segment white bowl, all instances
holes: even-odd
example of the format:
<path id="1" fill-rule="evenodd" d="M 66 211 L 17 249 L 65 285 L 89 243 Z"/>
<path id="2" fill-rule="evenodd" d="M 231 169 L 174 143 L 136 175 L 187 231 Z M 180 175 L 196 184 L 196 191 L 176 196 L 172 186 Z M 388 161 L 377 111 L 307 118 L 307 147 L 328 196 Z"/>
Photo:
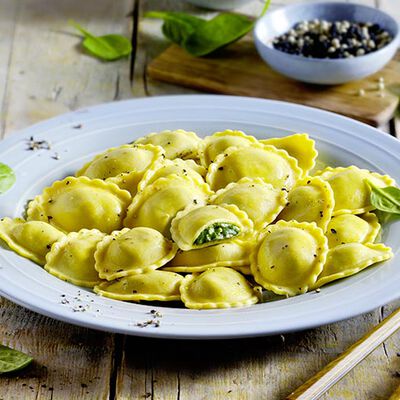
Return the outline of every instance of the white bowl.
<path id="1" fill-rule="evenodd" d="M 400 31 L 398 23 L 389 15 L 377 9 L 358 4 L 344 3 L 329 3 L 321 2 L 317 3 L 300 4 L 284 7 L 268 13 L 258 20 L 254 29 L 254 38 L 256 47 L 260 55 L 273 69 L 293 79 L 316 84 L 339 84 L 366 77 L 380 70 L 391 60 L 399 47 L 400 39 Z M 324 19 L 330 21 L 346 20 L 360 22 L 367 22 L 378 23 L 381 27 L 389 32 L 393 38 L 389 44 L 379 50 L 359 57 L 340 59 L 327 59 L 309 58 L 302 56 L 290 54 L 274 49 L 272 43 L 274 38 L 285 33 L 301 20 Z"/>

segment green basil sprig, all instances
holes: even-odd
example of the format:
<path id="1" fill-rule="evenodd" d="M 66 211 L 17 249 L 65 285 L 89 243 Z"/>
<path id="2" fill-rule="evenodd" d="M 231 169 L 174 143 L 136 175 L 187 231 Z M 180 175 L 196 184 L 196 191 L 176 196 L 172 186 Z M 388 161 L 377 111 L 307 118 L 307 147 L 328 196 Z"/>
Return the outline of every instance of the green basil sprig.
<path id="1" fill-rule="evenodd" d="M 396 187 L 392 186 L 384 187 L 378 187 L 371 182 L 367 181 L 371 191 L 370 194 L 370 200 L 372 205 L 378 210 L 377 214 L 380 221 L 384 223 L 394 219 L 400 218 L 400 189 Z"/>
<path id="2" fill-rule="evenodd" d="M 14 172 L 8 165 L 1 163 L 0 164 L 0 194 L 4 193 L 11 188 L 14 184 L 16 180 L 16 177 Z"/>
<path id="3" fill-rule="evenodd" d="M 209 20 L 193 16 L 187 13 L 179 12 L 152 11 L 145 14 L 145 17 L 161 19 L 164 21 L 162 28 L 163 35 L 184 49 L 190 54 L 194 56 L 203 56 L 208 55 L 238 40 L 251 31 L 254 26 L 255 21 L 246 16 L 232 13 L 221 13 Z M 260 16 L 265 15 L 271 0 L 267 0 Z"/>
<path id="4" fill-rule="evenodd" d="M 109 34 L 101 36 L 95 36 L 80 25 L 73 21 L 69 21 L 70 24 L 81 33 L 84 37 L 82 44 L 83 46 L 89 53 L 98 58 L 107 61 L 113 61 L 129 55 L 132 51 L 131 41 L 124 36 L 117 34 Z"/>
<path id="5" fill-rule="evenodd" d="M 33 358 L 19 351 L 15 350 L 3 345 L 0 345 L 0 374 L 9 372 L 13 372 L 24 368 L 33 361 Z"/>

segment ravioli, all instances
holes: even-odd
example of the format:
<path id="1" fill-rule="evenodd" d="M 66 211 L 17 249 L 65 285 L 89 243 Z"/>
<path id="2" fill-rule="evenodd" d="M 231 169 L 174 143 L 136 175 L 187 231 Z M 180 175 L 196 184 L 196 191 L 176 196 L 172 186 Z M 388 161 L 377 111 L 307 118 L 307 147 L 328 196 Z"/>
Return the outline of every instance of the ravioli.
<path id="1" fill-rule="evenodd" d="M 371 181 L 376 187 L 395 186 L 395 181 L 387 175 L 381 175 L 355 166 L 345 167 L 340 167 L 334 168 L 328 167 L 316 174 L 329 183 L 334 193 L 335 205 L 333 215 L 337 215 L 349 213 L 356 214 L 361 214 L 365 212 L 373 210 L 374 208 L 370 201 L 370 189 L 366 181 Z"/>
<path id="2" fill-rule="evenodd" d="M 46 257 L 46 263 L 44 267 L 47 272 L 63 280 L 79 286 L 90 287 L 92 288 L 101 281 L 98 272 L 94 269 L 95 262 L 94 255 L 97 245 L 106 235 L 96 229 L 91 230 L 83 229 L 81 231 L 69 233 L 69 234 L 53 245 Z"/>
<path id="3" fill-rule="evenodd" d="M 205 247 L 231 240 L 233 238 L 244 238 L 253 232 L 253 222 L 248 218 L 247 214 L 234 205 L 207 205 L 205 206 L 190 206 L 176 215 L 171 224 L 171 234 L 173 239 L 181 250 L 188 250 Z"/>
<path id="4" fill-rule="evenodd" d="M 139 191 L 144 190 L 145 187 L 153 183 L 158 179 L 162 177 L 167 177 L 173 174 L 179 176 L 185 176 L 190 178 L 196 183 L 201 185 L 205 183 L 203 178 L 196 170 L 194 164 L 197 165 L 191 160 L 174 159 L 175 160 L 164 159 L 164 160 L 156 164 L 145 173 L 138 187 Z M 193 165 L 187 162 L 188 161 L 192 161 Z"/>
<path id="5" fill-rule="evenodd" d="M 217 205 L 226 204 L 234 204 L 241 210 L 245 211 L 254 224 L 254 229 L 259 230 L 274 221 L 277 216 L 287 203 L 287 191 L 279 188 L 275 188 L 260 178 L 242 178 L 237 182 L 231 183 L 224 188 L 219 190 L 215 195 L 210 198 L 210 202 Z"/>
<path id="6" fill-rule="evenodd" d="M 297 182 L 296 186 L 291 190 L 288 196 L 288 203 L 278 217 L 279 219 L 288 221 L 291 220 L 295 220 L 299 222 L 314 222 L 325 231 L 332 216 L 335 203 L 333 191 L 328 183 L 320 178 L 316 177 L 306 177 Z"/>
<path id="7" fill-rule="evenodd" d="M 215 161 L 216 157 L 230 147 L 234 146 L 237 147 L 245 147 L 258 142 L 256 138 L 252 136 L 246 135 L 244 132 L 236 130 L 226 130 L 221 132 L 217 132 L 210 136 L 205 137 L 201 148 L 200 157 L 201 164 L 205 167 L 208 167 L 211 163 Z"/>
<path id="8" fill-rule="evenodd" d="M 220 267 L 216 268 L 212 268 L 200 274 L 187 275 L 182 282 L 180 289 L 181 295 L 181 299 L 187 308 L 196 309 L 208 309 L 238 307 L 254 304 L 258 302 L 258 298 L 253 288 L 240 273 L 230 268 Z"/>
<path id="9" fill-rule="evenodd" d="M 35 262 L 40 265 L 44 265 L 46 255 L 50 250 L 53 243 L 63 238 L 66 235 L 48 223 L 40 221 L 29 221 L 27 222 L 20 218 L 12 219 L 6 217 L 0 220 L 0 238 L 14 251 L 18 254 Z"/>
<path id="10" fill-rule="evenodd" d="M 100 277 L 109 281 L 130 275 L 146 273 L 150 271 L 155 270 L 163 266 L 175 256 L 178 247 L 159 232 L 153 229 L 144 227 L 130 229 L 126 228 L 120 231 L 115 231 L 110 235 L 105 237 L 98 245 L 95 254 L 95 268 L 98 272 Z"/>
<path id="11" fill-rule="evenodd" d="M 370 213 L 360 215 L 348 214 L 342 214 L 332 218 L 328 225 L 326 235 L 328 239 L 329 247 L 334 247 L 341 244 L 352 243 L 372 243 L 375 241 L 380 230 L 380 225 L 375 214 Z"/>
<path id="12" fill-rule="evenodd" d="M 131 200 L 129 192 L 122 190 L 115 184 L 97 179 L 92 179 L 82 176 L 78 178 L 72 177 L 68 177 L 61 181 L 54 182 L 52 186 L 45 189 L 42 194 L 37 196 L 29 204 L 27 212 L 28 220 L 32 221 L 35 220 L 47 222 L 59 229 L 66 232 L 78 231 L 83 228 L 90 229 L 97 229 L 102 232 L 109 233 L 122 227 L 122 222 L 125 216 L 127 208 Z"/>
<path id="13" fill-rule="evenodd" d="M 111 177 L 115 177 L 122 174 L 126 174 L 130 172 L 142 173 L 152 165 L 155 161 L 159 160 L 163 157 L 164 153 L 163 149 L 159 146 L 147 145 L 140 145 L 132 144 L 130 145 L 124 145 L 106 150 L 106 151 L 94 157 L 94 159 L 84 165 L 81 169 L 77 171 L 76 176 L 86 176 L 92 179 L 98 178 L 104 180 Z"/>
<path id="14" fill-rule="evenodd" d="M 392 258 L 393 254 L 390 248 L 382 244 L 373 244 L 369 243 L 365 244 L 359 243 L 349 243 L 345 244 L 339 245 L 329 250 L 326 261 L 322 271 L 313 287 L 317 288 L 335 280 L 353 275 L 374 264 Z"/>
<path id="15" fill-rule="evenodd" d="M 261 143 L 268 145 L 272 145 L 277 148 L 282 149 L 287 151 L 289 155 L 297 159 L 299 167 L 303 170 L 303 174 L 306 175 L 314 168 L 318 152 L 315 147 L 315 141 L 310 138 L 308 134 L 304 133 L 295 134 L 283 137 L 260 140 Z"/>
<path id="16" fill-rule="evenodd" d="M 171 159 L 179 158 L 186 159 L 197 159 L 199 155 L 199 148 L 202 140 L 193 132 L 189 132 L 182 129 L 172 131 L 168 130 L 155 133 L 151 133 L 135 141 L 136 144 L 151 144 L 162 147 L 165 151 L 166 158 Z"/>
<path id="17" fill-rule="evenodd" d="M 133 197 L 136 195 L 139 189 L 138 186 L 139 182 L 142 180 L 144 173 L 143 171 L 139 172 L 134 171 L 127 173 L 122 173 L 114 177 L 110 177 L 105 181 L 116 184 L 120 189 L 128 191 L 131 195 Z"/>
<path id="18" fill-rule="evenodd" d="M 222 154 L 220 154 L 210 166 L 206 178 L 207 182 L 214 191 L 223 188 L 232 182 L 236 182 L 245 177 L 252 178 L 262 178 L 266 182 L 277 188 L 285 188 L 290 190 L 301 176 L 302 171 L 298 166 L 297 160 L 289 156 L 287 152 L 283 150 L 279 150 L 272 146 L 257 144 L 252 144 L 244 148 L 230 147 Z"/>
<path id="19" fill-rule="evenodd" d="M 109 282 L 102 282 L 94 288 L 95 293 L 107 297 L 118 300 L 132 301 L 136 302 L 141 301 L 177 301 L 181 298 L 179 289 L 183 278 L 181 275 L 171 272 L 155 270 L 142 274 L 138 274 L 125 277 Z"/>
<path id="20" fill-rule="evenodd" d="M 174 258 L 163 269 L 168 271 L 194 273 L 195 272 L 201 272 L 213 267 L 231 267 L 235 269 L 239 267 L 246 267 L 250 264 L 249 257 L 254 245 L 253 241 L 243 241 L 235 239 L 231 241 L 214 245 L 209 247 L 185 251 L 179 250 Z M 244 269 L 248 272 L 248 268 Z"/>
<path id="21" fill-rule="evenodd" d="M 212 193 L 206 183 L 199 184 L 187 177 L 180 177 L 176 175 L 171 175 L 166 178 L 160 178 L 155 182 L 147 187 L 136 195 L 128 209 L 127 216 L 124 221 L 124 226 L 132 228 L 141 226 L 155 229 L 162 233 L 165 237 L 170 237 L 170 225 L 172 220 L 179 211 L 192 204 L 197 205 L 204 205 L 211 194 Z"/>
<path id="22" fill-rule="evenodd" d="M 256 248 L 251 257 L 251 270 L 256 282 L 266 289 L 277 294 L 291 296 L 304 293 L 316 282 L 318 276 L 321 272 L 325 261 L 328 249 L 327 240 L 322 230 L 314 223 L 291 221 L 280 221 L 274 225 L 270 225 L 260 234 Z"/>

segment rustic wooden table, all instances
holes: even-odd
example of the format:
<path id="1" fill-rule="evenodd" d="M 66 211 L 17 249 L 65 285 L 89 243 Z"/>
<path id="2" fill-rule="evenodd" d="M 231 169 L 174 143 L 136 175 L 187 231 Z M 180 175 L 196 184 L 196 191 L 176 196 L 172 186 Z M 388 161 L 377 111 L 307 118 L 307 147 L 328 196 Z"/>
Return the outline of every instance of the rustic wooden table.
<path id="1" fill-rule="evenodd" d="M 15 305 L 4 299 L 0 299 L 0 342 L 30 354 L 36 359 L 30 367 L 15 374 L 0 376 L 0 399 L 162 399 L 194 400 L 201 399 L 282 399 L 303 382 L 358 339 L 398 306 L 398 302 L 350 320 L 299 333 L 251 339 L 216 341 L 170 341 L 121 336 L 76 327 L 41 316 Z M 0 96 L 1 118 L 0 133 L 2 138 L 33 123 L 55 115 L 89 105 L 128 98 L 178 93 L 190 93 L 194 91 L 152 81 L 146 76 L 146 64 L 168 45 L 160 33 L 160 21 L 142 19 L 144 11 L 154 9 L 185 9 L 202 15 L 207 13 L 176 0 L 56 0 L 0 0 Z M 383 344 L 345 378 L 328 392 L 324 399 L 386 400 L 400 382 L 399 333 Z M 74 19 L 98 33 L 120 32 L 131 37 L 135 45 L 132 58 L 110 63 L 104 63 L 82 54 L 78 46 L 79 40 L 67 23 L 68 19 Z M 382 8 L 399 17 L 400 7 L 396 0 L 364 0 L 363 3 Z M 255 15 L 262 7 L 261 0 L 256 0 L 239 11 Z M 385 129 L 395 133 L 396 124 L 393 120 Z M 276 7 L 294 1 L 278 0 L 271 7 Z"/>

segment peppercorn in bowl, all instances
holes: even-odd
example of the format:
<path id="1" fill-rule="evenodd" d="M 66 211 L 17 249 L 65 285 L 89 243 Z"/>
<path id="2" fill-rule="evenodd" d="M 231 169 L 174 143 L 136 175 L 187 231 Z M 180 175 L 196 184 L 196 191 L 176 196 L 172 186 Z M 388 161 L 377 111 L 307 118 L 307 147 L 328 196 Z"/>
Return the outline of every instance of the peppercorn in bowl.
<path id="1" fill-rule="evenodd" d="M 256 47 L 261 57 L 275 70 L 291 78 L 305 82 L 317 84 L 339 84 L 363 78 L 380 70 L 392 59 L 400 43 L 400 32 L 398 23 L 389 15 L 377 9 L 357 4 L 347 3 L 323 3 L 299 4 L 285 7 L 269 13 L 260 19 L 257 23 L 254 30 L 254 36 Z"/>

